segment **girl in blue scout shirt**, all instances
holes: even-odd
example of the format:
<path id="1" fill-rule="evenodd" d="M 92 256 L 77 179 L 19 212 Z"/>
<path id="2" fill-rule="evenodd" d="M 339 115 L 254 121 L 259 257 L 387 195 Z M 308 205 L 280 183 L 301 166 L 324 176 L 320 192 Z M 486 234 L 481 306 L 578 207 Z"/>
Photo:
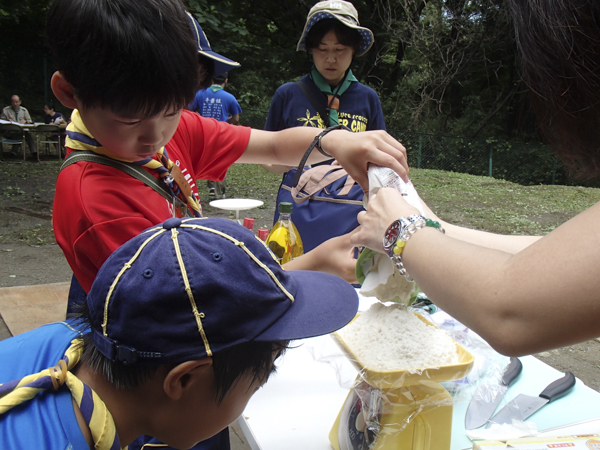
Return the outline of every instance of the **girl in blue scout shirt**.
<path id="1" fill-rule="evenodd" d="M 352 3 L 344 1 L 335 2 L 320 1 L 311 8 L 297 46 L 297 51 L 306 51 L 312 59 L 313 65 L 309 73 L 298 81 L 285 83 L 277 89 L 273 97 L 264 129 L 271 131 L 300 127 L 327 128 L 340 125 L 354 132 L 386 129 L 380 101 L 376 91 L 358 81 L 350 68 L 354 56 L 362 56 L 372 47 L 374 39 L 372 31 L 360 26 L 357 11 Z M 314 203 L 314 211 L 308 201 L 293 209 L 292 218 L 304 240 L 305 249 L 311 250 L 331 237 L 347 240 L 346 234 L 358 225 L 355 217 L 361 205 L 363 194 L 357 185 L 344 199 L 350 202 L 337 204 L 321 202 Z M 277 198 L 279 202 L 292 200 L 289 188 L 295 172 L 287 172 L 294 167 L 274 164 L 262 164 L 263 168 L 275 173 L 285 173 Z M 328 192 L 337 192 L 336 188 L 327 186 Z M 333 210 L 344 208 L 340 215 Z M 279 216 L 276 210 L 274 218 L 275 223 Z M 342 187 L 345 178 L 339 181 Z M 330 160 L 321 164 L 332 164 Z"/>
<path id="2" fill-rule="evenodd" d="M 298 83 L 290 82 L 280 86 L 274 94 L 265 126 L 266 130 L 274 131 L 301 126 L 325 128 L 336 125 L 343 125 L 355 132 L 370 130 L 385 130 L 385 124 L 380 101 L 375 91 L 359 82 L 350 69 L 354 56 L 362 56 L 371 48 L 374 38 L 370 29 L 359 26 L 357 11 L 351 3 L 345 1 L 335 2 L 323 1 L 314 5 L 309 12 L 306 23 L 297 46 L 298 51 L 306 51 L 312 56 L 313 66 L 309 73 L 300 80 L 322 107 L 320 113 Z"/>

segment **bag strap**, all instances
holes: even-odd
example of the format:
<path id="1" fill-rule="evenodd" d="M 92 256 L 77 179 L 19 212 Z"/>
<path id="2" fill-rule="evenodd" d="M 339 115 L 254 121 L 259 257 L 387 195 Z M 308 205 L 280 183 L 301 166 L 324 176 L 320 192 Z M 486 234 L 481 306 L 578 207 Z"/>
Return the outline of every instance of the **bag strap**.
<path id="1" fill-rule="evenodd" d="M 319 99 L 306 83 L 301 80 L 297 80 L 295 83 L 297 84 L 308 99 L 312 105 L 319 114 L 327 127 L 329 127 L 329 114 L 327 114 L 325 106 L 323 103 L 324 98 Z"/>
<path id="2" fill-rule="evenodd" d="M 355 182 L 351 176 L 347 174 L 346 170 L 338 165 L 324 165 L 317 166 L 303 172 L 300 177 L 298 185 L 292 188 L 291 193 L 293 198 L 296 203 L 302 203 L 321 190 L 332 183 L 346 176 L 347 177 L 343 188 L 337 194 L 341 196 L 348 195 Z"/>
<path id="3" fill-rule="evenodd" d="M 116 168 L 124 172 L 142 182 L 158 193 L 167 200 L 175 205 L 187 215 L 190 214 L 189 210 L 183 202 L 173 195 L 169 189 L 157 179 L 142 168 L 133 164 L 120 161 L 89 151 L 76 151 L 69 154 L 65 159 L 60 168 L 61 171 L 67 167 L 78 162 L 83 161 L 92 162 Z M 185 209 L 181 208 L 185 205 Z"/>

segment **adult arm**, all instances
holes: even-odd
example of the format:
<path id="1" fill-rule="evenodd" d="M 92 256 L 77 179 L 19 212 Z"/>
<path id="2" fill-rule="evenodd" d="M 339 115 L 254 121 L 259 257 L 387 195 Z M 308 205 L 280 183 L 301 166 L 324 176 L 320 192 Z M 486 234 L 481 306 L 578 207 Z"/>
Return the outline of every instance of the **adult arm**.
<path id="1" fill-rule="evenodd" d="M 522 250 L 529 245 L 541 238 L 541 236 L 509 235 L 502 235 L 468 228 L 454 225 L 439 218 L 428 206 L 421 198 L 422 204 L 425 210 L 426 217 L 440 222 L 445 230 L 446 235 L 473 244 L 514 254 Z"/>
<path id="2" fill-rule="evenodd" d="M 396 140 L 385 131 L 371 131 L 359 133 L 354 133 L 343 130 L 333 130 L 321 139 L 323 150 L 337 160 L 364 190 L 368 190 L 367 168 L 369 163 L 391 168 L 407 181 L 408 175 L 406 149 Z M 252 129 L 248 146 L 237 162 L 243 163 L 297 165 L 308 147 L 319 133 L 324 130 L 314 128 L 302 127 L 296 127 L 274 132 L 270 132 Z M 329 159 L 315 149 L 309 158 L 306 164 L 312 164 Z"/>
<path id="3" fill-rule="evenodd" d="M 454 317 L 478 333 L 500 352 L 509 355 L 523 355 L 580 342 L 600 335 L 600 230 L 596 225 L 600 219 L 600 204 L 596 204 L 542 238 L 532 238 L 528 245 L 511 243 L 524 240 L 520 237 L 466 232 L 457 238 L 453 231 L 445 236 L 429 226 L 418 231 L 408 240 L 403 253 L 403 262 L 408 272 L 431 300 Z M 383 189 L 369 201 L 368 211 L 359 214 L 360 226 L 350 239 L 354 245 L 364 245 L 381 252 L 383 232 L 394 219 L 416 213 L 395 190 Z M 476 236 L 470 242 L 467 236 Z"/>

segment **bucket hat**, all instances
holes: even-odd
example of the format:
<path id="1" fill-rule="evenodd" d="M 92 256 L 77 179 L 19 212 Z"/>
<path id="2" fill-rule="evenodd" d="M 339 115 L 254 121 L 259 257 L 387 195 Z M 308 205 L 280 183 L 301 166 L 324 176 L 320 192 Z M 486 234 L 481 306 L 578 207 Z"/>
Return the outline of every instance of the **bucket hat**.
<path id="1" fill-rule="evenodd" d="M 347 26 L 358 31 L 361 38 L 360 46 L 356 56 L 361 56 L 367 52 L 373 44 L 374 40 L 374 35 L 370 29 L 360 26 L 358 18 L 358 13 L 355 7 L 350 2 L 344 1 L 322 1 L 317 3 L 310 9 L 305 26 L 297 45 L 297 51 L 306 51 L 306 37 L 314 24 L 321 20 L 333 18 L 338 20 Z"/>
<path id="2" fill-rule="evenodd" d="M 177 363 L 209 356 L 226 348 L 249 341 L 285 341 L 311 337 L 332 332 L 347 324 L 357 313 L 358 301 L 355 289 L 345 281 L 333 275 L 311 271 L 287 271 L 282 269 L 267 246 L 249 230 L 228 219 L 173 218 L 146 230 L 117 249 L 102 266 L 87 297 L 94 346 L 108 358 L 126 364 L 152 364 Z"/>
<path id="3" fill-rule="evenodd" d="M 242 66 L 239 63 L 223 56 L 213 51 L 207 38 L 201 27 L 195 18 L 188 12 L 186 12 L 191 26 L 198 53 L 199 53 L 213 60 L 215 65 L 214 77 L 230 70 Z"/>

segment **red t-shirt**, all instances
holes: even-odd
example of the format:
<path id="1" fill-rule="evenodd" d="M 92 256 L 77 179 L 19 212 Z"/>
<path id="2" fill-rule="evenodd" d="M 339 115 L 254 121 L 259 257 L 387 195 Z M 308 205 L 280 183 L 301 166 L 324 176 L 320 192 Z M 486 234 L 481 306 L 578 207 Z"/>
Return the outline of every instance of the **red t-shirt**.
<path id="1" fill-rule="evenodd" d="M 115 249 L 147 228 L 160 223 L 173 216 L 173 205 L 147 185 L 118 169 L 92 162 L 79 162 L 69 166 L 60 172 L 57 182 L 53 210 L 53 226 L 56 239 L 76 277 L 86 292 L 90 290 L 93 281 L 101 265 Z M 250 137 L 250 128 L 234 126 L 211 119 L 207 119 L 189 111 L 183 111 L 177 131 L 166 147 L 169 158 L 180 168 L 197 196 L 196 179 L 223 180 L 227 170 L 245 151 Z M 154 171 L 148 170 L 152 174 L 159 178 Z"/>

